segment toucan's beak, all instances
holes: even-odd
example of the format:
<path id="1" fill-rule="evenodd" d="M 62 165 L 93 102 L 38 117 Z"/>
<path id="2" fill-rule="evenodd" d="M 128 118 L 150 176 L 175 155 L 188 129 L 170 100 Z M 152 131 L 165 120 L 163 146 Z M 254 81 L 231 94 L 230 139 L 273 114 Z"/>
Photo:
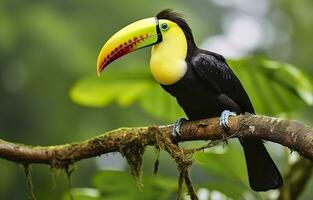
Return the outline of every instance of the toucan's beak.
<path id="1" fill-rule="evenodd" d="M 152 45 L 157 43 L 162 40 L 162 35 L 161 35 L 157 18 L 152 17 L 146 19 L 140 20 L 129 25 L 119 31 L 115 34 L 105 43 L 100 52 L 98 57 L 97 64 L 97 72 L 99 76 L 103 69 L 107 66 L 112 62 L 120 57 L 138 49 Z"/>

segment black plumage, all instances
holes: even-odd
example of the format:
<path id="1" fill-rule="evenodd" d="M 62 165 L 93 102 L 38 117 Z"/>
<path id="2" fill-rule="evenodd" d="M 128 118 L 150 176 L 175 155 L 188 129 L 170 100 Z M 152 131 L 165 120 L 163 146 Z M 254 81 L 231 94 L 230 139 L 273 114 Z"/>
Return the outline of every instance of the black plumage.
<path id="1" fill-rule="evenodd" d="M 187 40 L 188 47 L 186 60 L 187 66 L 187 71 L 183 78 L 174 84 L 170 85 L 161 85 L 164 89 L 177 99 L 178 103 L 183 109 L 190 120 L 197 120 L 212 117 L 218 117 L 225 110 L 229 110 L 241 114 L 246 112 L 255 113 L 249 98 L 241 83 L 228 65 L 224 57 L 216 53 L 200 49 L 195 44 L 191 29 L 181 15 L 169 10 L 164 10 L 157 15 L 157 19 L 166 19 L 174 22 L 178 24 L 184 32 Z M 282 178 L 280 173 L 264 146 L 262 140 L 248 139 L 240 139 L 245 154 L 250 184 L 252 188 L 257 191 L 264 191 L 277 188 L 282 185 Z"/>

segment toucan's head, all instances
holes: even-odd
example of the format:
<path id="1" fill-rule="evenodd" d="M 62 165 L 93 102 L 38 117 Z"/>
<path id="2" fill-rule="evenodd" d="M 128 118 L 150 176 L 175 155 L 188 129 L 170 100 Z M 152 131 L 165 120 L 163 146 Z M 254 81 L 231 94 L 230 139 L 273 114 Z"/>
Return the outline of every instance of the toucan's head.
<path id="1" fill-rule="evenodd" d="M 127 26 L 116 33 L 105 43 L 100 52 L 98 57 L 97 64 L 97 72 L 99 76 L 102 70 L 112 62 L 122 56 L 139 49 L 153 45 L 154 47 L 162 44 L 163 46 L 168 47 L 167 50 L 168 55 L 170 55 L 170 52 L 178 52 L 173 49 L 171 51 L 170 46 L 177 49 L 179 44 L 184 52 L 178 53 L 182 58 L 182 56 L 187 57 L 187 44 L 189 49 L 194 46 L 194 42 L 191 30 L 185 21 L 180 14 L 176 13 L 169 9 L 161 11 L 156 17 L 147 18 L 137 21 Z"/>

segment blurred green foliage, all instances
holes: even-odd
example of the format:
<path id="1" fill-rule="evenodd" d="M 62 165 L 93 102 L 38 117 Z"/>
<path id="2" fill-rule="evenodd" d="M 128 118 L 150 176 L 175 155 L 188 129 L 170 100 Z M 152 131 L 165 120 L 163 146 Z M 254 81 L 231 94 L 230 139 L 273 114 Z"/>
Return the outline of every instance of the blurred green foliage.
<path id="1" fill-rule="evenodd" d="M 219 191 L 231 198 L 236 199 L 243 199 L 245 190 L 249 189 L 249 185 L 247 181 L 246 169 L 241 166 L 245 161 L 243 156 L 239 150 L 233 145 L 235 144 L 230 144 L 224 151 L 217 153 L 211 152 L 201 153 L 197 153 L 195 157 L 196 163 L 201 168 L 202 168 L 206 175 L 213 177 L 213 179 L 209 181 L 203 182 L 204 186 L 209 189 Z M 257 193 L 254 193 L 255 197 L 258 197 Z"/>
<path id="2" fill-rule="evenodd" d="M 131 200 L 144 199 L 157 199 L 164 200 L 168 199 L 172 196 L 175 196 L 176 189 L 176 185 L 177 181 L 172 178 L 168 178 L 157 176 L 144 176 L 142 182 L 144 185 L 140 190 L 140 186 L 134 183 L 134 181 L 127 172 L 116 171 L 112 170 L 107 170 L 105 171 L 100 171 L 94 176 L 92 181 L 94 186 L 97 190 L 85 189 L 87 188 L 76 189 L 72 190 L 72 194 L 79 199 L 103 199 L 110 200 L 127 199 Z M 69 195 L 65 195 L 64 200 L 69 199 Z M 123 181 L 123 184 L 120 183 Z"/>
<path id="3" fill-rule="evenodd" d="M 231 67 L 242 82 L 252 101 L 256 112 L 261 114 L 276 115 L 302 109 L 306 106 L 313 105 L 313 81 L 301 71 L 292 65 L 268 60 L 256 57 L 251 57 L 238 60 L 229 60 Z M 122 106 L 128 106 L 133 103 L 138 102 L 141 107 L 147 112 L 156 117 L 173 121 L 183 115 L 182 111 L 173 97 L 167 94 L 151 79 L 151 75 L 136 69 L 131 68 L 126 70 L 115 70 L 100 79 L 94 76 L 89 76 L 79 81 L 72 89 L 70 95 L 73 101 L 79 104 L 92 107 L 107 106 L 115 101 Z"/>
<path id="4" fill-rule="evenodd" d="M 153 81 L 149 72 L 149 50 L 138 51 L 112 64 L 99 80 L 96 76 L 95 64 L 98 52 L 105 40 L 120 28 L 136 20 L 153 16 L 163 8 L 172 8 L 185 14 L 186 18 L 194 32 L 198 45 L 208 37 L 223 32 L 224 17 L 235 8 L 218 6 L 211 1 L 196 0 L 124 1 L 113 0 L 95 1 L 70 0 L 40 1 L 0 0 L 0 138 L 22 143 L 48 145 L 82 140 L 96 135 L 102 132 L 123 126 L 142 126 L 152 124 L 172 123 L 175 118 L 184 115 L 173 98 L 168 95 Z M 312 124 L 312 83 L 313 71 L 312 42 L 313 2 L 309 0 L 277 0 L 267 1 L 270 12 L 260 18 L 266 18 L 274 23 L 274 29 L 279 30 L 272 45 L 249 52 L 254 56 L 237 60 L 228 61 L 245 86 L 258 113 L 291 117 Z M 161 153 L 160 176 L 150 176 L 155 155 L 149 148 L 144 157 L 143 181 L 144 185 L 143 192 L 139 191 L 129 174 L 127 168 L 122 166 L 123 172 L 109 171 L 99 171 L 103 166 L 100 161 L 107 156 L 79 162 L 77 169 L 72 175 L 73 195 L 77 199 L 105 199 L 109 196 L 116 199 L 123 199 L 124 194 L 131 193 L 126 199 L 139 196 L 153 199 L 158 191 L 157 199 L 175 199 L 177 172 L 174 164 L 166 154 Z M 272 193 L 259 194 L 252 192 L 248 186 L 243 155 L 237 143 L 232 143 L 220 152 L 215 152 L 214 148 L 207 152 L 195 155 L 195 164 L 192 170 L 193 180 L 197 189 L 207 188 L 210 195 L 222 193 L 232 199 L 259 199 L 268 198 Z M 35 195 L 40 199 L 51 200 L 69 198 L 66 176 L 53 172 L 46 166 L 32 166 Z M 26 185 L 22 167 L 4 160 L 0 160 L 1 171 L 0 194 L 1 199 L 26 199 Z M 285 154 L 280 146 L 268 144 L 270 151 L 283 173 L 288 169 L 289 154 Z M 312 178 L 300 199 L 309 200 L 312 196 L 313 179 Z"/>

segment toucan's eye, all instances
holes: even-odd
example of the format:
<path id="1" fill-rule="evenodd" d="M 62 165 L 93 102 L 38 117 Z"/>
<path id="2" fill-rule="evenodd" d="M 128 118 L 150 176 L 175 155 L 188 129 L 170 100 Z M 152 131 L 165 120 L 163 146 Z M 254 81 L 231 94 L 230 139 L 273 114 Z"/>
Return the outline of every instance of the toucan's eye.
<path id="1" fill-rule="evenodd" d="M 169 29 L 169 25 L 167 23 L 163 23 L 162 25 L 161 23 L 161 28 L 163 31 L 167 31 Z"/>

